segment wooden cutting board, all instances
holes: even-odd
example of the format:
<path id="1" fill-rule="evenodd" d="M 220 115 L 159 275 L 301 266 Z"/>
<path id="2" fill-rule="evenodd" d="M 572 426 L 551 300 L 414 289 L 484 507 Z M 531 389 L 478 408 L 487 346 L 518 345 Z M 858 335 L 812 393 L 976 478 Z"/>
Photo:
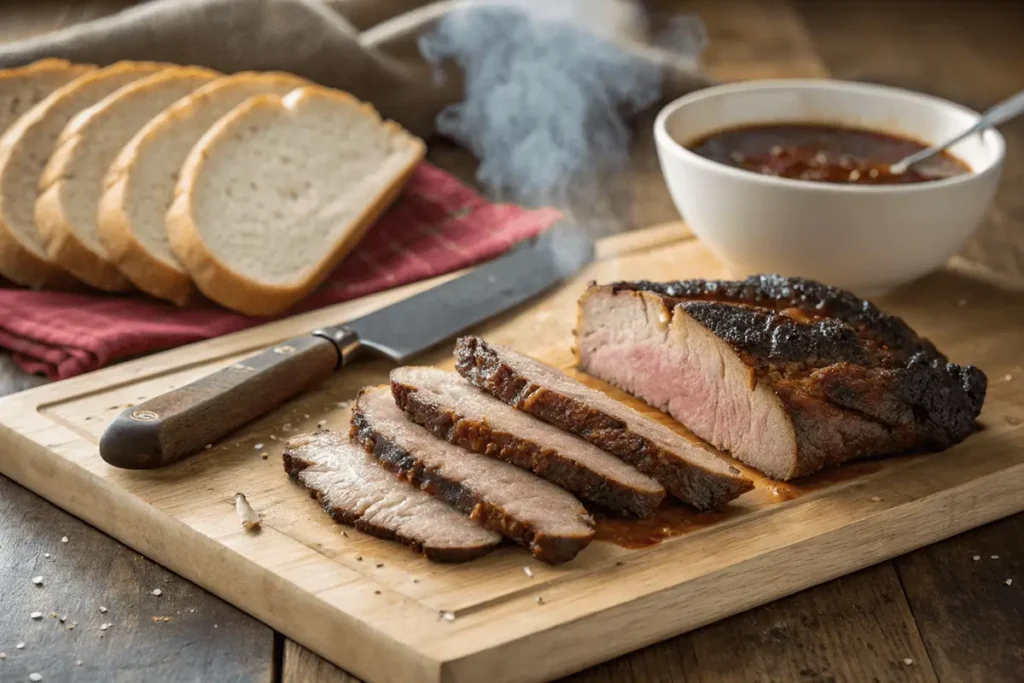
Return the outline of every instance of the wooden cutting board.
<path id="1" fill-rule="evenodd" d="M 505 547 L 478 561 L 460 565 L 434 565 L 403 547 L 333 524 L 306 492 L 285 477 L 280 459 L 283 439 L 321 423 L 341 430 L 348 421 L 347 404 L 362 385 L 387 381 L 387 363 L 363 363 L 191 460 L 161 471 L 133 472 L 108 467 L 99 457 L 96 442 L 109 420 L 123 408 L 190 381 L 265 346 L 321 325 L 354 317 L 435 283 L 423 283 L 136 361 L 0 400 L 0 472 L 209 590 L 367 681 L 536 681 L 566 674 L 1024 509 L 1024 295 L 1002 292 L 943 271 L 878 302 L 932 339 L 956 362 L 978 364 L 989 376 L 989 392 L 978 433 L 946 452 L 855 464 L 790 485 L 757 478 L 757 487 L 721 513 L 700 515 L 672 505 L 641 523 L 600 521 L 598 538 L 572 562 L 555 568 L 540 564 L 521 548 Z M 602 241 L 598 261 L 564 288 L 474 331 L 568 369 L 575 302 L 588 280 L 722 278 L 723 267 L 676 223 Z M 244 492 L 264 521 L 260 533 L 244 532 L 231 504 L 235 491 Z M 420 360 L 450 366 L 449 345 Z M 654 414 L 618 392 L 615 396 Z"/>

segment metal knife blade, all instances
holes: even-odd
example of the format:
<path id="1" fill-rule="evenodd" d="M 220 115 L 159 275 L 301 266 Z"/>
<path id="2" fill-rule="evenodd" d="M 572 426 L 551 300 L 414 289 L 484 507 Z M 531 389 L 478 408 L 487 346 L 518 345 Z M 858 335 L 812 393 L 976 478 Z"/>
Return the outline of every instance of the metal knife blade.
<path id="1" fill-rule="evenodd" d="M 192 455 L 298 395 L 367 351 L 401 363 L 480 322 L 526 301 L 569 278 L 594 258 L 594 244 L 577 225 L 564 220 L 534 239 L 460 277 L 355 320 L 288 340 L 196 381 L 124 410 L 106 429 L 100 440 L 100 456 L 111 465 L 128 469 L 151 469 L 166 466 Z"/>

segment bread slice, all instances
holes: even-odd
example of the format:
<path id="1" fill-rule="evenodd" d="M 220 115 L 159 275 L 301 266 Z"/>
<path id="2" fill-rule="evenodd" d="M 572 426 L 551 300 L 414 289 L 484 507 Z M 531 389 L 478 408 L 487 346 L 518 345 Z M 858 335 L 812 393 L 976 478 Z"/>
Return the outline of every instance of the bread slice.
<path id="1" fill-rule="evenodd" d="M 60 87 L 30 109 L 5 131 L 0 139 L 0 273 L 15 283 L 36 288 L 61 288 L 81 286 L 80 282 L 53 261 L 46 252 L 44 239 L 34 220 L 34 211 L 41 174 L 55 147 L 60 133 L 75 115 L 128 83 L 166 68 L 167 64 L 147 62 L 120 62 L 107 67 L 88 71 Z"/>
<path id="2" fill-rule="evenodd" d="M 75 64 L 62 59 L 43 59 L 22 67 L 0 70 L 0 136 L 29 110 L 66 83 L 95 68 L 91 65 Z M 34 278 L 23 276 L 21 272 L 25 266 L 18 247 L 7 248 L 5 239 L 0 236 L 0 277 L 5 277 L 19 284 L 34 284 Z M 5 233 L 2 215 L 0 213 L 0 233 Z"/>
<path id="3" fill-rule="evenodd" d="M 283 97 L 264 95 L 251 98 L 218 121 L 191 150 L 183 166 L 173 202 L 166 218 L 171 249 L 204 295 L 226 307 L 254 317 L 280 314 L 312 291 L 355 246 L 373 222 L 394 199 L 425 153 L 425 144 L 392 121 L 385 122 L 372 107 L 343 92 L 313 86 L 296 89 Z"/>
<path id="4" fill-rule="evenodd" d="M 168 243 L 165 217 L 171 202 L 181 166 L 192 147 L 215 122 L 251 96 L 266 93 L 282 95 L 296 88 L 309 85 L 307 80 L 285 73 L 256 73 L 246 72 L 217 79 L 177 102 L 146 124 L 121 151 L 107 173 L 104 192 L 99 203 L 99 233 L 111 261 L 139 290 L 184 306 L 194 290 L 189 274 L 172 253 Z"/>
<path id="5" fill-rule="evenodd" d="M 75 64 L 63 59 L 42 59 L 25 66 L 15 68 L 0 70 L 0 134 L 29 109 L 61 86 L 88 71 L 97 68 L 93 65 Z"/>
<path id="6" fill-rule="evenodd" d="M 173 103 L 219 76 L 218 72 L 198 67 L 172 67 L 138 80 L 112 93 L 88 109 L 77 114 L 62 132 L 56 150 L 43 171 L 40 181 L 40 194 L 35 207 L 35 220 L 46 242 L 47 252 L 51 259 L 91 286 L 105 291 L 123 291 L 131 288 L 131 284 L 108 259 L 99 235 L 97 215 L 105 174 L 124 145 L 149 121 Z"/>

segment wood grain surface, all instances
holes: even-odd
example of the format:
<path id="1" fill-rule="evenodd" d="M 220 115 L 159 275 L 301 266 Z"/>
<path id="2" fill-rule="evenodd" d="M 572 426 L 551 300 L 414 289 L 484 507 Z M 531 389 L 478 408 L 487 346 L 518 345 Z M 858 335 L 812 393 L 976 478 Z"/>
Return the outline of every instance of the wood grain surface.
<path id="1" fill-rule="evenodd" d="M 0 663 L 0 681 L 28 680 L 29 673 L 38 672 L 48 681 L 109 681 L 169 680 L 272 681 L 274 638 L 273 630 L 54 506 L 41 503 L 37 496 L 0 476 L 0 651 L 7 655 Z M 42 619 L 31 619 L 32 612 L 41 612 Z M 41 586 L 32 582 L 41 576 Z"/>
<path id="2" fill-rule="evenodd" d="M 705 0 L 679 3 L 663 0 L 651 4 L 668 11 L 679 8 L 701 12 L 712 40 L 705 60 L 716 77 L 741 79 L 762 76 L 813 75 L 824 69 L 839 77 L 889 83 L 943 95 L 979 108 L 1024 86 L 1024 44 L 1019 39 L 1021 4 L 999 0 L 948 2 L 861 0 L 808 0 L 804 2 Z M 1024 629 L 1020 542 L 1024 534 L 1024 516 L 1020 515 L 915 551 L 881 567 L 895 567 L 936 678 L 941 681 L 1017 681 L 1024 664 L 1020 634 Z M 578 675 L 581 681 L 747 681 L 745 669 L 718 672 L 710 665 L 736 656 L 734 637 L 740 637 L 748 655 L 757 660 L 785 660 L 780 666 L 796 681 L 868 680 L 858 665 L 874 670 L 875 652 L 847 644 L 867 641 L 877 624 L 849 620 L 841 615 L 862 613 L 873 604 L 861 591 L 833 589 L 858 580 L 853 574 L 683 636 L 638 651 Z M 1024 178 L 1024 121 L 1004 125 L 1009 150 L 1003 183 L 987 223 L 963 253 L 965 263 L 1012 286 L 1024 281 L 1024 195 L 1016 190 Z M 29 526 L 23 542 L 32 553 L 44 547 L 68 517 L 45 501 L 0 477 L 0 505 L 12 501 L 0 518 L 0 601 L 4 613 L 28 609 L 27 573 L 5 570 L 15 564 L 14 539 L 28 517 L 43 521 Z M 152 652 L 162 653 L 161 666 L 148 669 L 147 680 L 174 681 L 210 680 L 181 653 L 207 638 L 206 631 L 185 631 L 168 640 L 138 638 L 139 649 L 105 661 L 105 637 L 79 641 L 73 653 L 94 666 L 87 674 L 50 675 L 44 680 L 116 680 L 120 669 L 144 666 Z M 114 11 L 132 3 L 126 0 L 8 0 L 0 5 L 0 42 L 35 34 Z M 809 662 L 806 640 L 771 638 L 759 627 L 767 619 L 800 619 L 804 596 L 813 596 L 837 618 L 817 621 L 813 647 L 854 675 L 839 675 L 819 659 Z M 261 680 L 282 658 L 269 643 L 258 650 L 215 643 L 203 645 L 209 652 L 205 672 L 236 669 L 253 672 L 245 680 Z M 670 219 L 677 215 L 656 172 L 636 182 L 635 228 Z M 341 673 L 329 678 L 333 666 L 290 642 L 283 651 L 283 681 L 352 681 Z M 103 592 L 110 583 L 106 564 L 79 564 L 74 573 L 63 577 L 68 591 L 85 596 Z M 466 153 L 442 142 L 431 145 L 431 159 L 470 182 L 475 165 Z M 83 555 L 110 557 L 121 547 L 114 540 L 83 525 L 89 531 L 77 539 Z M 259 624 L 199 590 L 195 606 L 209 612 L 218 603 L 254 630 Z M 123 591 L 146 592 L 147 578 L 122 573 L 119 583 Z M 12 635 L 22 631 L 0 628 L 0 650 L 9 654 L 0 667 L 14 662 Z M 885 632 L 898 631 L 906 615 L 886 611 Z M 50 651 L 59 666 L 69 652 L 57 647 Z M 636 147 L 641 155 L 651 148 L 641 133 Z M 172 576 L 170 586 L 189 586 L 185 580 Z M 12 669 L 0 669 L 0 679 L 6 680 Z M 748 20 L 753 10 L 762 23 Z M 782 18 L 765 26 L 764 18 Z"/>

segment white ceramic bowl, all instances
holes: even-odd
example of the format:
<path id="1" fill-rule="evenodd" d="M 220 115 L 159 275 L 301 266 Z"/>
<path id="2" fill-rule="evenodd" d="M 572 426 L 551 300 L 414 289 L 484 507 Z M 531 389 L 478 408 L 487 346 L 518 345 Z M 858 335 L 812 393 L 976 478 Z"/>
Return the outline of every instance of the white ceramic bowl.
<path id="1" fill-rule="evenodd" d="M 978 113 L 943 99 L 891 87 L 821 79 L 753 81 L 712 87 L 687 95 L 664 107 L 655 121 L 655 138 L 661 167 L 673 200 L 692 230 L 738 276 L 764 272 L 812 278 L 866 295 L 877 295 L 942 266 L 976 229 L 992 199 L 1001 171 L 1005 148 L 1004 138 L 995 130 L 968 137 L 950 150 L 973 170 L 968 174 L 923 183 L 886 186 L 845 185 L 780 178 L 738 169 L 699 156 L 683 146 L 724 128 L 754 124 L 810 122 L 860 127 L 901 135 L 931 144 L 966 129 L 980 118 Z"/>

